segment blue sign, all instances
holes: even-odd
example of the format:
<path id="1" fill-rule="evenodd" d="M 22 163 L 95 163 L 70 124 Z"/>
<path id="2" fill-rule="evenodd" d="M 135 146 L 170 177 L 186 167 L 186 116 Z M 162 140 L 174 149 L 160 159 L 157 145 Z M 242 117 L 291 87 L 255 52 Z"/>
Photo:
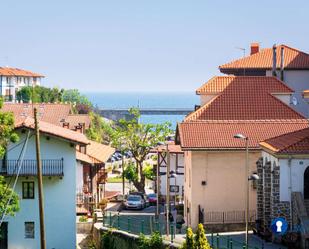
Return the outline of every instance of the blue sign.
<path id="1" fill-rule="evenodd" d="M 280 217 L 278 218 L 277 218 L 273 220 L 272 219 L 271 225 L 271 229 L 273 233 L 273 234 L 278 235 L 283 235 L 287 232 L 288 226 L 288 224 L 284 217 Z"/>

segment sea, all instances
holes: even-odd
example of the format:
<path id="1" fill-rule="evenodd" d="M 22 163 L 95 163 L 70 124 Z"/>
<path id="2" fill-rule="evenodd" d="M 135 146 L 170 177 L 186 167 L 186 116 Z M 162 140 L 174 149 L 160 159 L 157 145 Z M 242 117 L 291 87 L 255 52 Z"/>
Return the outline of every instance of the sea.
<path id="1" fill-rule="evenodd" d="M 107 109 L 108 108 L 128 108 L 132 107 L 147 108 L 190 108 L 193 110 L 195 105 L 199 103 L 199 99 L 194 92 L 159 92 L 155 93 L 151 92 L 111 92 L 107 93 L 93 92 L 83 92 L 93 104 L 93 105 L 98 107 Z M 185 116 L 183 115 L 142 115 L 140 121 L 140 122 L 156 124 L 158 123 L 169 122 L 172 124 L 172 128 L 175 129 L 177 122 L 181 122 Z"/>

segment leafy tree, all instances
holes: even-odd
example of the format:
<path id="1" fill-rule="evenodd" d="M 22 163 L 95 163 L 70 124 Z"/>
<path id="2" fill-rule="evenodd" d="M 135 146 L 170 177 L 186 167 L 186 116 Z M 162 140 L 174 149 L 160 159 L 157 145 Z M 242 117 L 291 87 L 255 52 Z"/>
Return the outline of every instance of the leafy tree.
<path id="1" fill-rule="evenodd" d="M 14 133 L 14 117 L 12 113 L 0 112 L 0 159 L 4 157 L 8 143 L 11 142 L 18 142 L 18 137 L 16 133 Z M 19 201 L 18 196 L 7 184 L 3 176 L 0 176 L 0 218 L 4 214 L 5 208 L 9 200 L 10 196 L 12 196 L 6 211 L 6 215 L 14 215 L 19 209 Z M 3 105 L 3 100 L 0 96 L 0 110 Z"/>
<path id="2" fill-rule="evenodd" d="M 17 93 L 16 96 L 18 101 L 22 101 L 26 103 L 29 103 L 31 99 L 32 101 L 36 103 L 50 103 L 61 102 L 62 99 L 63 89 L 59 90 L 58 88 L 49 88 L 41 86 L 36 86 L 32 88 L 31 86 L 24 86 L 26 87 L 22 87 Z"/>
<path id="3" fill-rule="evenodd" d="M 152 148 L 156 146 L 160 142 L 164 142 L 166 138 L 171 132 L 169 123 L 155 124 L 149 124 L 139 123 L 140 113 L 138 109 L 131 108 L 129 112 L 134 117 L 130 120 L 121 119 L 118 124 L 114 129 L 109 129 L 109 135 L 111 139 L 113 146 L 124 152 L 129 151 L 131 152 L 135 161 L 134 170 L 136 176 L 132 181 L 136 189 L 141 192 L 145 193 L 145 182 L 146 176 L 143 170 L 143 164 L 148 154 Z"/>
<path id="4" fill-rule="evenodd" d="M 109 134 L 111 134 L 113 129 L 109 123 L 105 122 L 103 118 L 100 115 L 93 112 L 90 112 L 89 114 L 91 122 L 90 123 L 90 127 L 86 130 L 86 134 L 88 138 L 88 139 L 101 143 L 108 144 L 110 143 L 110 139 Z"/>
<path id="5" fill-rule="evenodd" d="M 90 102 L 86 96 L 81 94 L 78 90 L 79 89 L 67 89 L 69 90 L 64 90 L 62 97 L 62 101 L 67 102 L 69 102 L 77 104 L 81 104 L 89 106 L 92 106 L 91 102 Z"/>
<path id="6" fill-rule="evenodd" d="M 195 249 L 211 249 L 210 245 L 209 244 L 205 234 L 203 225 L 202 224 L 198 224 L 198 226 L 195 237 Z"/>

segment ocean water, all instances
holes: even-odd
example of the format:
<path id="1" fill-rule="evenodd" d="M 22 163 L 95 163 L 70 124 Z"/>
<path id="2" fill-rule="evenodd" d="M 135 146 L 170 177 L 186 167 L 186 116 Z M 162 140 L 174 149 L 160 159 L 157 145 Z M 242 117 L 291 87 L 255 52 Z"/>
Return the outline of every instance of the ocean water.
<path id="1" fill-rule="evenodd" d="M 194 109 L 194 105 L 199 104 L 199 99 L 194 92 L 158 93 L 140 92 L 132 93 L 119 92 L 121 93 L 101 93 L 87 92 L 83 94 L 85 94 L 94 105 L 100 108 L 128 108 L 132 107 L 147 108 L 190 108 Z M 177 127 L 176 126 L 177 122 L 181 122 L 184 118 L 184 115 L 141 115 L 141 122 L 148 123 L 155 123 L 170 122 L 173 128 Z"/>

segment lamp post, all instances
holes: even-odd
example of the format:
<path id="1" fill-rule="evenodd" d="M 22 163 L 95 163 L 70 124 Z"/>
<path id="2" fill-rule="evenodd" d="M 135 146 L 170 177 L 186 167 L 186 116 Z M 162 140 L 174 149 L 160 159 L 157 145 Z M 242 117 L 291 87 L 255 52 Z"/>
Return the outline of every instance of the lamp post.
<path id="1" fill-rule="evenodd" d="M 245 216 L 246 232 L 245 241 L 247 248 L 248 246 L 248 232 L 249 214 L 249 162 L 248 143 L 248 137 L 242 134 L 235 134 L 233 138 L 245 140 L 246 153 L 246 157 L 245 168 L 246 168 L 245 173 L 245 178 L 246 198 L 246 207 Z"/>

